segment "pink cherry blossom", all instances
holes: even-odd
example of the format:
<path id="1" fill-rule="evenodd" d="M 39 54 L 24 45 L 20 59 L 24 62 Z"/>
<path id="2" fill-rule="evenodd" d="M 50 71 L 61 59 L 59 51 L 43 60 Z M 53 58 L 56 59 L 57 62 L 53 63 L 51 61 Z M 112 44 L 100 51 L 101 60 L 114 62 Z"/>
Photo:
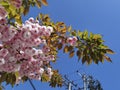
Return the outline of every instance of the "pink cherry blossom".
<path id="1" fill-rule="evenodd" d="M 5 63 L 5 62 L 4 58 L 0 58 L 0 65 L 6 64 Z"/>
<path id="2" fill-rule="evenodd" d="M 0 19 L 3 18 L 5 18 L 7 15 L 7 13 L 3 6 L 0 5 Z"/>
<path id="3" fill-rule="evenodd" d="M 4 25 L 5 21 L 4 23 L 0 23 L 0 60 L 0 71 L 3 71 L 9 73 L 13 72 L 18 72 L 21 78 L 24 76 L 29 77 L 27 78 L 33 79 L 40 80 L 43 73 L 46 72 L 47 72 L 49 77 L 50 79 L 53 73 L 51 68 L 48 68 L 46 71 L 45 67 L 46 67 L 43 62 L 47 62 L 48 63 L 56 58 L 53 57 L 55 57 L 54 55 L 50 55 L 47 53 L 51 50 L 50 49 L 47 44 L 45 39 L 42 39 L 43 36 L 45 36 L 49 37 L 53 31 L 53 28 L 50 26 L 43 26 L 39 25 L 39 22 L 33 18 L 31 18 L 25 22 L 26 23 L 21 25 L 23 26 L 19 26 L 20 25 L 16 24 L 17 26 L 15 27 L 9 25 Z M 17 82 L 18 84 L 20 79 L 19 79 L 15 81 Z"/>
<path id="4" fill-rule="evenodd" d="M 67 38 L 67 42 L 72 46 L 75 46 L 77 41 L 77 37 L 73 36 L 75 37 L 71 37 Z"/>

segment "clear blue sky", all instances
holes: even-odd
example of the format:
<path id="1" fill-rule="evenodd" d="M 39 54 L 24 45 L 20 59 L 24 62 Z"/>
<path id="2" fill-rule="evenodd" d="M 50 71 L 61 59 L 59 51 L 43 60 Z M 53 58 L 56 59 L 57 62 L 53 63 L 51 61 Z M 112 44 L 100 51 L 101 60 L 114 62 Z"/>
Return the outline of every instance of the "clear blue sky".
<path id="1" fill-rule="evenodd" d="M 120 64 L 120 41 L 119 37 L 120 33 L 120 0 L 48 0 L 49 6 L 47 7 L 43 6 L 41 10 L 34 8 L 32 8 L 28 16 L 25 18 L 23 19 L 27 19 L 32 16 L 37 16 L 39 12 L 40 13 L 49 14 L 53 21 L 62 21 L 66 23 L 68 25 L 72 25 L 73 28 L 82 30 L 82 31 L 86 29 L 90 32 L 102 34 L 105 41 L 106 46 L 107 45 L 116 52 L 114 55 L 110 55 L 113 62 L 114 63 L 110 63 L 105 61 L 104 64 L 101 64 L 97 65 L 93 64 L 89 66 L 83 65 L 79 62 L 79 64 L 77 61 L 77 57 L 75 57 L 71 59 L 68 58 L 68 55 L 63 55 L 65 54 L 59 53 L 59 55 L 60 59 L 53 65 L 56 69 L 59 69 L 60 73 L 63 74 L 68 74 L 68 75 L 71 80 L 75 80 L 77 79 L 76 83 L 80 85 L 81 87 L 82 83 L 82 82 L 79 76 L 77 76 L 77 74 L 70 73 L 78 69 L 79 69 L 81 73 L 85 73 L 91 75 L 92 75 L 101 82 L 104 90 L 120 90 L 120 70 L 119 72 Z M 50 87 L 49 86 L 48 84 L 39 82 L 40 81 L 33 81 L 34 85 L 36 86 L 37 90 L 65 90 L 65 88 L 56 88 L 54 89 Z M 33 90 L 28 82 L 24 83 L 26 84 L 21 84 L 18 86 L 13 88 L 7 87 L 6 86 L 6 90 L 22 90 L 20 89 L 27 90 Z"/>

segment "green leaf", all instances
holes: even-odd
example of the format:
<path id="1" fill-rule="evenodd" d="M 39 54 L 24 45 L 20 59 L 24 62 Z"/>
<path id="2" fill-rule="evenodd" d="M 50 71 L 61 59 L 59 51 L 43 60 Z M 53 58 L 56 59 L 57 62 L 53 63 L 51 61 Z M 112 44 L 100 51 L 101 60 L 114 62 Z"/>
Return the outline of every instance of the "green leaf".
<path id="1" fill-rule="evenodd" d="M 89 66 L 92 62 L 92 59 L 88 56 L 86 56 L 86 62 Z"/>
<path id="2" fill-rule="evenodd" d="M 35 0 L 37 7 L 41 8 L 39 7 L 41 7 L 41 2 L 39 0 Z"/>
<path id="3" fill-rule="evenodd" d="M 15 17 L 16 22 L 21 25 L 22 23 L 21 15 L 17 14 Z"/>
<path id="4" fill-rule="evenodd" d="M 68 32 L 71 32 L 72 28 L 72 26 L 70 26 L 67 28 Z"/>
<path id="5" fill-rule="evenodd" d="M 111 61 L 110 57 L 104 55 L 104 60 L 105 58 L 108 62 L 112 62 L 112 59 Z"/>
<path id="6" fill-rule="evenodd" d="M 8 74 L 3 72 L 1 75 L 0 79 L 0 83 L 4 82 L 5 80 L 6 82 L 7 75 Z"/>
<path id="7" fill-rule="evenodd" d="M 83 34 L 83 39 L 87 39 L 88 37 L 88 31 L 86 29 Z"/>
<path id="8" fill-rule="evenodd" d="M 93 37 L 93 39 L 98 40 L 96 39 L 101 39 L 103 37 L 99 34 L 95 34 Z"/>
<path id="9" fill-rule="evenodd" d="M 28 6 L 27 5 L 24 9 L 24 10 L 23 14 L 26 15 L 28 14 L 30 7 Z"/>
<path id="10" fill-rule="evenodd" d="M 73 51 L 74 47 L 73 49 L 73 46 L 68 46 L 68 51 L 70 51 L 68 52 Z"/>
<path id="11" fill-rule="evenodd" d="M 78 60 L 80 60 L 81 56 L 81 51 L 79 49 L 76 53 L 77 57 L 78 55 Z"/>
<path id="12" fill-rule="evenodd" d="M 92 62 L 92 60 L 90 56 L 88 60 L 87 59 L 87 63 L 89 66 Z"/>
<path id="13" fill-rule="evenodd" d="M 77 34 L 77 32 L 75 30 L 71 32 L 72 37 L 73 36 L 76 36 Z"/>
<path id="14" fill-rule="evenodd" d="M 47 0 L 41 0 L 42 4 L 46 6 L 48 5 Z"/>
<path id="15" fill-rule="evenodd" d="M 81 38 L 82 38 L 83 32 L 79 31 L 78 30 L 77 35 Z"/>
<path id="16" fill-rule="evenodd" d="M 66 33 L 67 29 L 65 26 L 64 27 L 60 29 L 60 33 L 62 34 Z"/>
<path id="17" fill-rule="evenodd" d="M 9 6 L 9 3 L 6 1 L 2 1 L 4 0 L 0 1 L 0 4 L 5 7 L 5 6 Z"/>
<path id="18" fill-rule="evenodd" d="M 9 7 L 10 13 L 13 15 L 11 16 L 15 16 L 17 14 L 16 9 L 13 5 L 10 5 Z"/>
<path id="19" fill-rule="evenodd" d="M 84 64 L 86 61 L 86 56 L 83 56 L 82 60 L 82 64 Z"/>
<path id="20" fill-rule="evenodd" d="M 22 81 L 23 83 L 28 80 L 28 77 L 24 76 L 23 78 L 22 76 Z"/>
<path id="21" fill-rule="evenodd" d="M 99 60 L 95 59 L 94 58 L 94 63 L 97 64 L 98 64 Z"/>
<path id="22" fill-rule="evenodd" d="M 115 52 L 110 49 L 106 49 L 106 52 L 109 54 L 115 54 L 113 53 Z"/>
<path id="23" fill-rule="evenodd" d="M 90 39 L 93 39 L 94 34 L 91 32 L 90 33 L 90 37 L 89 35 Z"/>
<path id="24" fill-rule="evenodd" d="M 49 86 L 50 85 L 52 87 L 57 87 L 55 86 L 59 87 L 62 87 L 63 81 L 62 76 L 58 73 L 59 72 L 55 70 L 51 78 Z"/>
<path id="25" fill-rule="evenodd" d="M 19 76 L 19 72 L 15 72 L 16 79 L 18 79 L 20 75 Z"/>
<path id="26" fill-rule="evenodd" d="M 62 49 L 62 43 L 59 43 L 58 46 L 58 50 Z"/>
<path id="27" fill-rule="evenodd" d="M 22 5 L 20 8 L 20 14 L 23 14 L 24 10 L 24 7 Z"/>
<path id="28" fill-rule="evenodd" d="M 72 58 L 74 55 L 74 51 L 72 51 L 69 53 L 69 57 Z"/>
<path id="29" fill-rule="evenodd" d="M 69 51 L 69 47 L 67 45 L 65 46 L 63 51 L 65 52 L 63 53 L 68 53 Z"/>
<path id="30" fill-rule="evenodd" d="M 104 63 L 103 55 L 99 54 L 99 59 L 101 63 Z"/>
<path id="31" fill-rule="evenodd" d="M 42 82 L 48 82 L 49 80 L 49 76 L 45 73 L 43 73 L 41 79 Z"/>

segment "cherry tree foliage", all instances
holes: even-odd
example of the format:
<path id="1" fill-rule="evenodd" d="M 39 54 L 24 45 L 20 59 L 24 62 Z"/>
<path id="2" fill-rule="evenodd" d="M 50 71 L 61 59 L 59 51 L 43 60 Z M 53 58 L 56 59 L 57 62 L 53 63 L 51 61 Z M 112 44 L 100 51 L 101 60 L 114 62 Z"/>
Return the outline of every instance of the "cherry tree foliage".
<path id="1" fill-rule="evenodd" d="M 51 65 L 50 62 L 54 62 L 57 60 L 57 56 L 58 50 L 62 49 L 64 53 L 69 53 L 69 56 L 72 57 L 76 54 L 78 58 L 79 62 L 81 60 L 83 64 L 85 63 L 90 65 L 93 61 L 96 65 L 100 62 L 104 63 L 103 62 L 105 58 L 108 62 L 112 62 L 111 61 L 110 57 L 106 56 L 107 52 L 109 54 L 113 54 L 114 52 L 105 45 L 101 35 L 99 34 L 88 33 L 88 31 L 86 31 L 72 30 L 72 26 L 66 26 L 64 22 L 58 22 L 54 23 L 50 18 L 48 15 L 39 14 L 36 18 L 31 17 L 27 20 L 24 22 L 22 22 L 22 16 L 27 14 L 29 11 L 30 7 L 32 7 L 36 6 L 40 8 L 43 5 L 48 5 L 47 1 L 45 0 L 0 0 L 0 83 L 4 82 L 4 80 L 7 84 L 11 84 L 13 86 L 20 83 L 22 81 L 26 81 L 29 79 L 33 79 L 48 82 L 50 83 L 50 86 L 54 87 L 58 86 L 62 86 L 62 78 L 58 71 L 59 70 L 54 70 Z"/>

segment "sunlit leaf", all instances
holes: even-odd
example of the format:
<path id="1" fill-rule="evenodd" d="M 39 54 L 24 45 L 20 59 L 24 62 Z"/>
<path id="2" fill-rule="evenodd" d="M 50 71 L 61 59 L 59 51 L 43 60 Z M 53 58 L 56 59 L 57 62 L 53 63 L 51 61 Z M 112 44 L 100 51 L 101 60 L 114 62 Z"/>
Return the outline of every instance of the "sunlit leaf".
<path id="1" fill-rule="evenodd" d="M 67 53 L 68 53 L 69 49 L 70 48 L 66 45 L 64 48 L 64 52 Z"/>
<path id="2" fill-rule="evenodd" d="M 101 39 L 103 37 L 99 34 L 95 34 L 93 37 L 93 39 Z"/>
<path id="3" fill-rule="evenodd" d="M 68 46 L 68 51 L 70 51 L 68 52 L 73 51 L 74 47 L 73 49 L 73 46 Z"/>
<path id="4" fill-rule="evenodd" d="M 16 9 L 13 5 L 10 5 L 9 8 L 11 15 L 14 16 L 17 14 Z"/>
<path id="5" fill-rule="evenodd" d="M 0 4 L 5 7 L 5 6 L 9 6 L 9 3 L 6 1 L 2 1 L 4 0 L 0 1 Z"/>
<path id="6" fill-rule="evenodd" d="M 22 20 L 20 15 L 17 14 L 15 17 L 15 19 L 18 24 L 22 24 L 22 21 L 20 20 Z"/>
<path id="7" fill-rule="evenodd" d="M 102 54 L 99 54 L 99 61 L 103 63 L 104 63 L 104 59 Z"/>
<path id="8" fill-rule="evenodd" d="M 92 39 L 94 35 L 92 34 L 94 33 L 90 32 L 90 37 L 89 35 L 90 39 Z"/>
<path id="9" fill-rule="evenodd" d="M 82 38 L 83 32 L 79 31 L 77 33 L 78 37 Z"/>
<path id="10" fill-rule="evenodd" d="M 41 78 L 41 81 L 44 82 L 50 81 L 49 80 L 49 76 L 45 73 L 44 72 Z"/>
<path id="11" fill-rule="evenodd" d="M 72 29 L 72 26 L 70 26 L 67 28 L 67 29 L 69 33 Z"/>
<path id="12" fill-rule="evenodd" d="M 38 0 L 34 0 L 36 1 L 36 5 L 40 8 L 41 6 L 41 2 Z"/>
<path id="13" fill-rule="evenodd" d="M 23 14 L 26 15 L 27 15 L 29 11 L 29 7 L 30 6 L 26 7 L 25 6 Z"/>
<path id="14" fill-rule="evenodd" d="M 111 61 L 110 57 L 104 55 L 104 60 L 105 58 L 108 62 L 112 62 L 112 59 Z"/>
<path id="15" fill-rule="evenodd" d="M 88 38 L 88 31 L 86 29 L 83 34 L 83 37 L 81 38 L 86 39 Z"/>
<path id="16" fill-rule="evenodd" d="M 24 76 L 23 78 L 22 76 L 22 83 L 23 83 L 28 80 L 28 77 Z"/>
<path id="17" fill-rule="evenodd" d="M 77 32 L 76 31 L 72 31 L 71 34 L 71 35 L 76 36 L 77 34 Z"/>
<path id="18" fill-rule="evenodd" d="M 42 4 L 44 4 L 46 7 L 48 5 L 47 0 L 41 0 Z"/>
<path id="19" fill-rule="evenodd" d="M 88 55 L 84 58 L 86 58 L 86 64 L 89 65 L 92 63 L 92 60 L 90 56 Z"/>
<path id="20" fill-rule="evenodd" d="M 113 53 L 115 52 L 110 49 L 106 49 L 106 52 L 109 54 L 115 54 Z"/>
<path id="21" fill-rule="evenodd" d="M 19 76 L 19 72 L 15 72 L 16 79 L 18 79 L 20 75 Z"/>
<path id="22" fill-rule="evenodd" d="M 60 30 L 62 34 L 66 33 L 67 29 L 65 26 L 64 28 L 63 28 Z"/>
<path id="23" fill-rule="evenodd" d="M 7 75 L 7 73 L 3 73 L 5 72 L 1 73 L 0 82 L 1 83 L 5 81 L 6 81 Z"/>
<path id="24" fill-rule="evenodd" d="M 48 14 L 47 14 L 43 16 L 42 20 L 46 22 L 50 22 L 50 19 Z"/>
<path id="25" fill-rule="evenodd" d="M 69 56 L 70 58 L 74 56 L 74 51 L 71 51 L 69 54 Z"/>
<path id="26" fill-rule="evenodd" d="M 53 71 L 54 75 L 53 73 L 51 80 L 50 81 L 50 86 L 53 87 L 57 87 L 55 86 L 59 87 L 62 87 L 63 81 L 62 77 L 57 71 Z"/>

